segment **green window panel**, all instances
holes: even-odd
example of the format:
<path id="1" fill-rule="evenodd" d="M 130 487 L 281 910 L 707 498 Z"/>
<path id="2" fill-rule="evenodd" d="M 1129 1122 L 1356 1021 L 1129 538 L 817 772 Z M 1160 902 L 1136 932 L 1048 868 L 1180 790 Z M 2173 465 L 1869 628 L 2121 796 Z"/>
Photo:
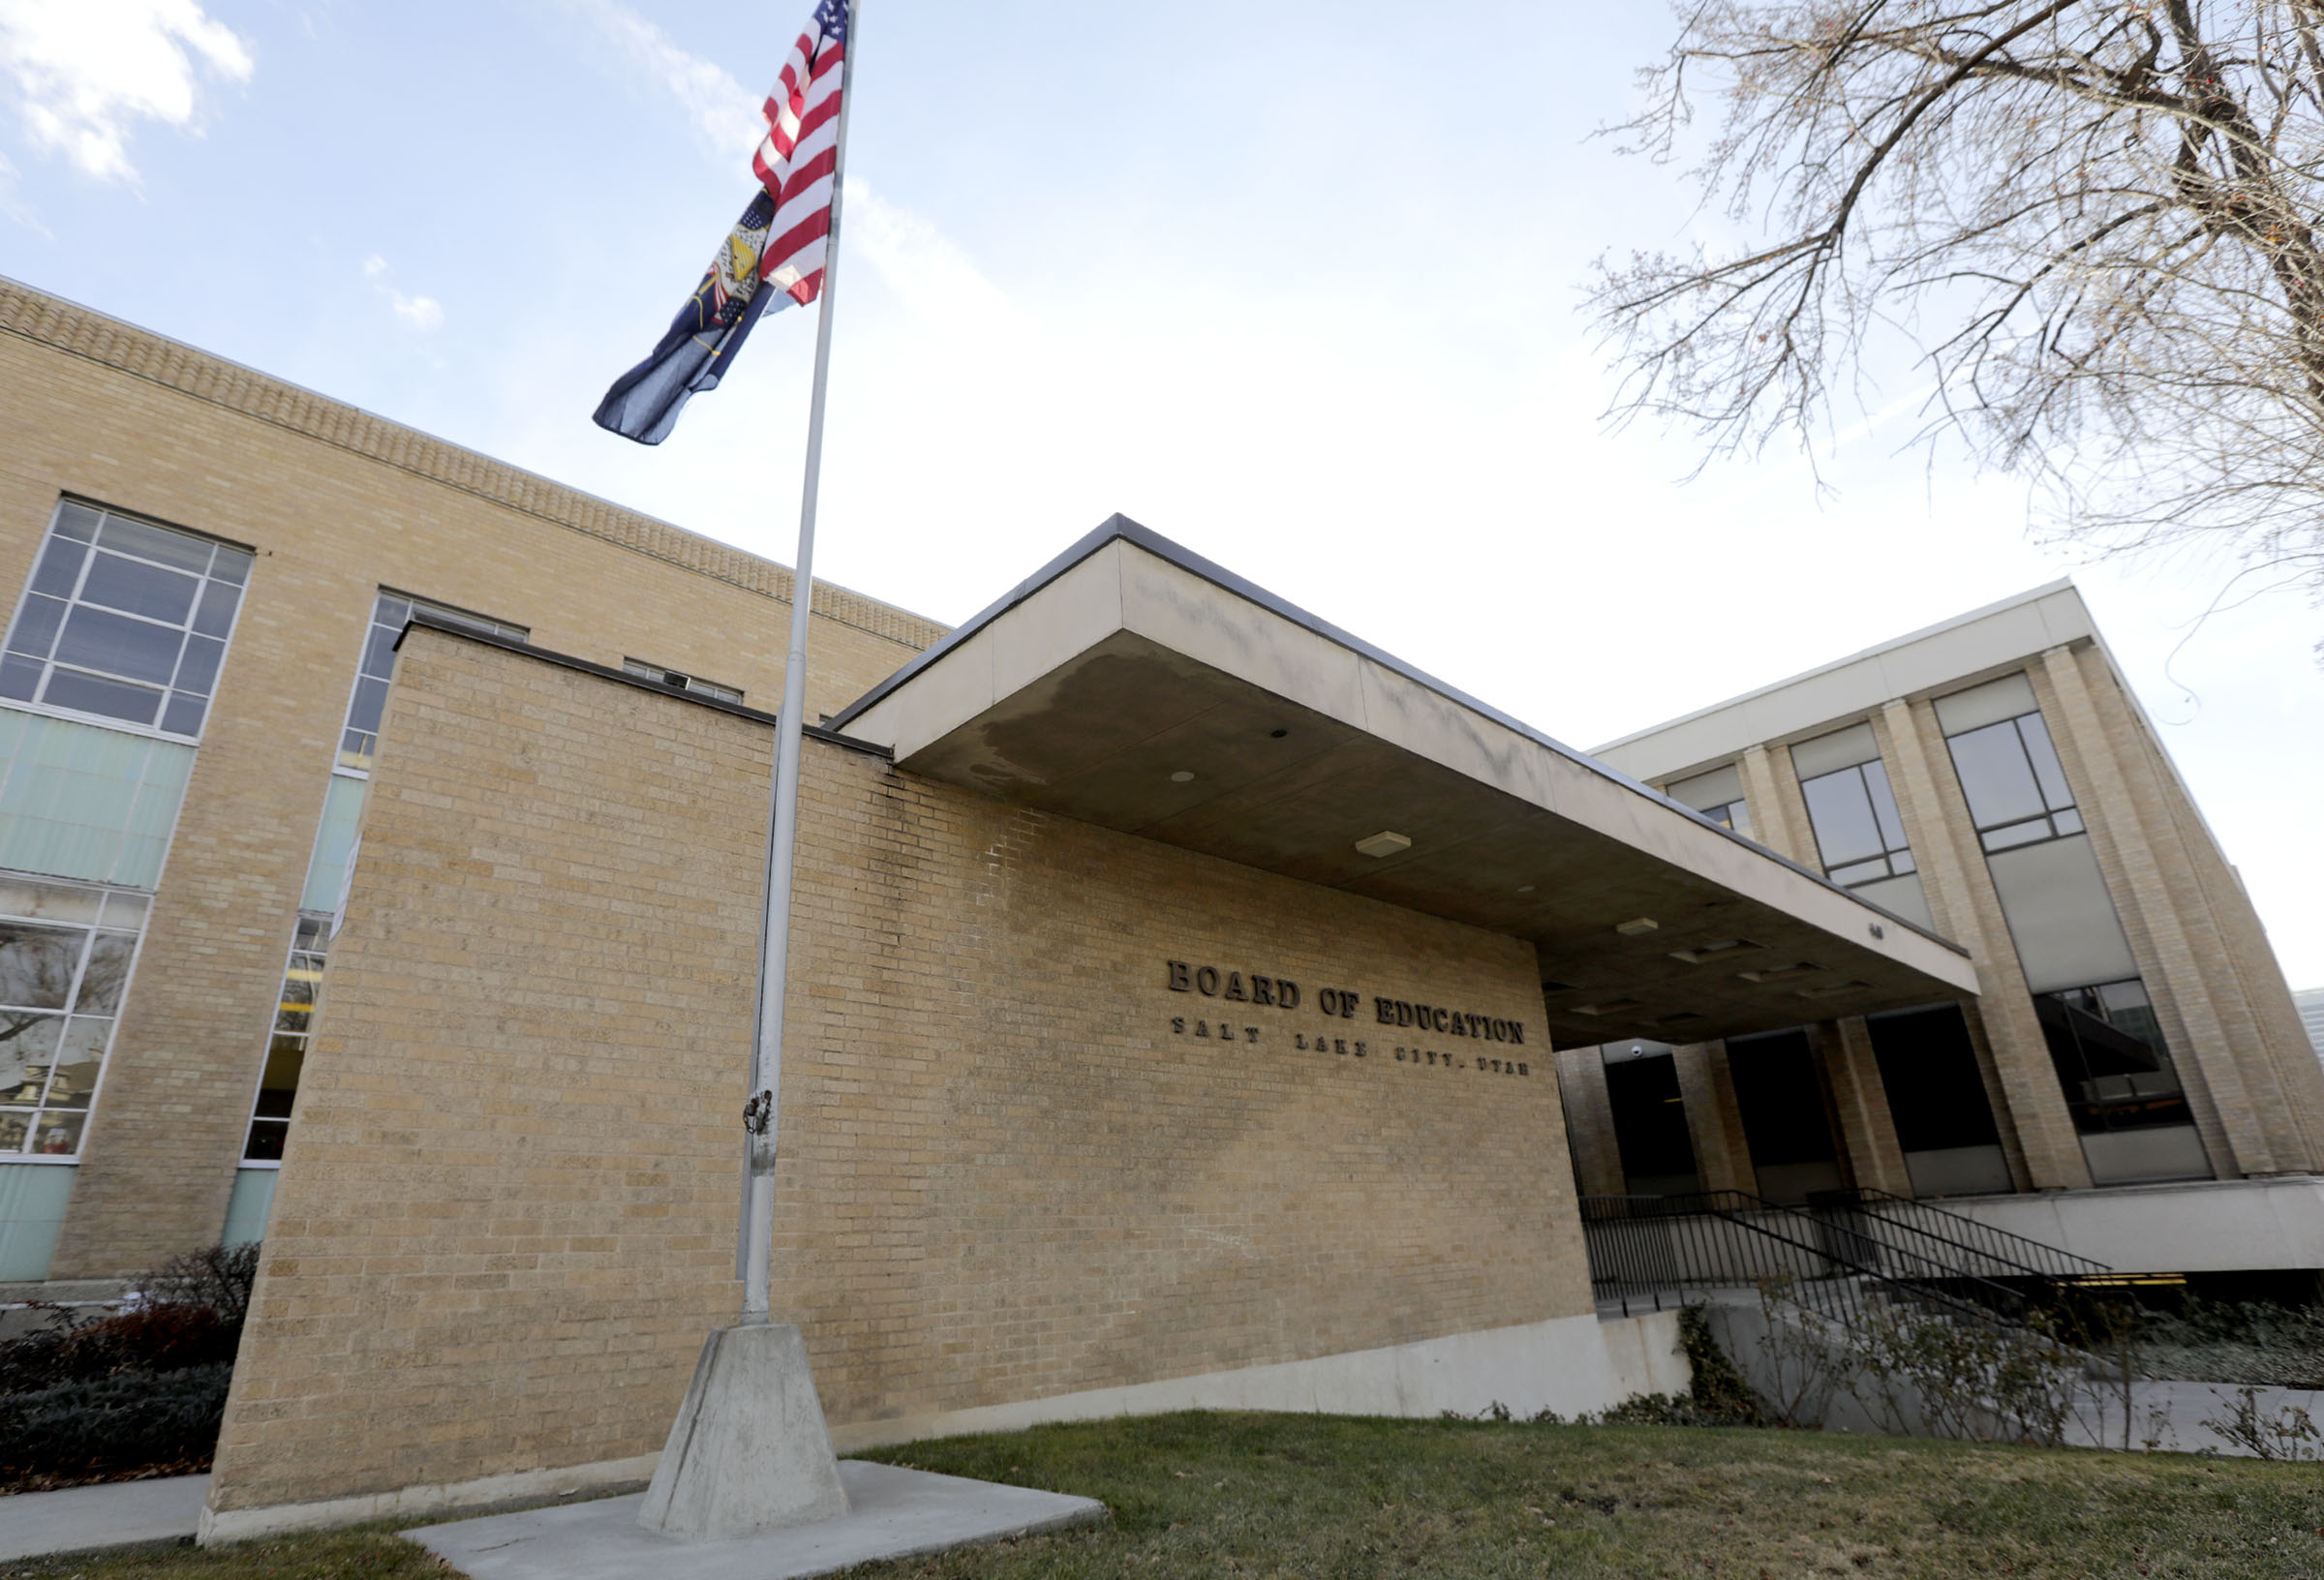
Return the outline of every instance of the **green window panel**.
<path id="1" fill-rule="evenodd" d="M 336 914 L 344 894 L 367 788 L 367 780 L 344 775 L 332 775 L 300 906 L 302 910 Z"/>
<path id="2" fill-rule="evenodd" d="M 0 709 L 0 867 L 149 889 L 156 885 L 194 759 L 195 747 L 73 721 Z"/>
<path id="3" fill-rule="evenodd" d="M 0 1163 L 0 1282 L 38 1282 L 46 1278 L 78 1169 L 70 1166 Z"/>

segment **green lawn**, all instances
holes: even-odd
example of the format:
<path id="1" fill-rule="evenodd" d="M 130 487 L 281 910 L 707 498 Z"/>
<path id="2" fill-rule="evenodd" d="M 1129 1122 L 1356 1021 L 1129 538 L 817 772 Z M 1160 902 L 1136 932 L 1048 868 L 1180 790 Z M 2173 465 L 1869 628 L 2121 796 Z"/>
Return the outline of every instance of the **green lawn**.
<path id="1" fill-rule="evenodd" d="M 1294 1576 L 1569 1577 L 1767 1576 L 2194 1576 L 2255 1580 L 2324 1576 L 2324 1467 L 2125 1455 L 1742 1429 L 1589 1427 L 1255 1414 L 1178 1414 L 909 1444 L 868 1456 L 942 1472 L 1096 1496 L 1115 1511 L 1111 1525 L 928 1560 L 855 1570 L 857 1580 L 936 1577 Z M 438 1570 L 420 1550 L 380 1530 L 65 1564 L 0 1565 L 1 1580 L 413 1580 Z"/>

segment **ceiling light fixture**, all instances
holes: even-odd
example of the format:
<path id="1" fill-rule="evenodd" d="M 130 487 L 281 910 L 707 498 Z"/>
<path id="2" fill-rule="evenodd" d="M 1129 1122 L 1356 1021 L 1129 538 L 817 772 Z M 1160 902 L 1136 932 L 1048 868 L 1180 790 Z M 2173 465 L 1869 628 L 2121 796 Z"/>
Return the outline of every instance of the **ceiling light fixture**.
<path id="1" fill-rule="evenodd" d="M 1519 894 L 1530 894 L 1535 892 L 1536 886 L 1532 884 L 1525 884 L 1517 887 L 1515 892 Z"/>
<path id="2" fill-rule="evenodd" d="M 1413 842 L 1409 836 L 1392 831 L 1383 831 L 1355 842 L 1354 848 L 1361 853 L 1376 859 L 1388 857 L 1409 849 Z"/>
<path id="3" fill-rule="evenodd" d="M 1181 770 L 1172 773 L 1169 776 L 1172 782 L 1178 783 L 1184 783 L 1192 781 L 1196 776 L 1191 771 Z"/>
<path id="4" fill-rule="evenodd" d="M 1613 930 L 1624 936 L 1639 936 L 1659 930 L 1659 924 L 1655 919 L 1648 917 L 1638 917 L 1617 924 Z"/>

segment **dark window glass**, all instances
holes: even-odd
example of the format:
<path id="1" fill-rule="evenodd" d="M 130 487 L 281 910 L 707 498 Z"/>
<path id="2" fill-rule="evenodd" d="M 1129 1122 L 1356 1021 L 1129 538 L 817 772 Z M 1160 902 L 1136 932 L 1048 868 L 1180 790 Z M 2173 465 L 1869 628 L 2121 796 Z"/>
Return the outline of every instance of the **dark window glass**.
<path id="1" fill-rule="evenodd" d="M 1618 1149 L 1626 1177 L 1635 1183 L 1691 1181 L 1697 1171 L 1672 1056 L 1667 1053 L 1606 1063 L 1605 1075 Z"/>
<path id="2" fill-rule="evenodd" d="M 1984 850 L 1991 852 L 2077 833 L 2083 828 L 2053 744 L 2039 713 L 2033 713 L 1947 737 L 1948 748 Z"/>
<path id="3" fill-rule="evenodd" d="M 1827 877 L 1845 887 L 1873 882 L 1913 870 L 1900 816 L 1882 764 L 1874 761 L 1802 780 L 1801 787 Z"/>
<path id="4" fill-rule="evenodd" d="M 2132 980 L 2034 996 L 2034 1005 L 2070 1110 L 2080 1131 L 2093 1132 L 2189 1124 L 2192 1117 L 2142 983 Z"/>
<path id="5" fill-rule="evenodd" d="M 154 724 L 163 696 L 162 691 L 61 669 L 53 671 L 41 700 L 56 707 L 107 716 L 147 726 Z"/>
<path id="6" fill-rule="evenodd" d="M 44 551 L 31 583 L 32 591 L 59 597 L 68 597 L 72 595 L 87 554 L 86 545 L 63 538 L 52 537 Z"/>
<path id="7" fill-rule="evenodd" d="M 151 623 L 83 605 L 73 610 L 66 622 L 54 654 L 57 663 L 167 685 L 176 665 L 185 633 L 181 628 Z"/>
<path id="8" fill-rule="evenodd" d="M 108 514 L 98 535 L 98 545 L 199 575 L 208 570 L 213 546 L 210 542 L 165 529 Z"/>
<path id="9" fill-rule="evenodd" d="M 93 556 L 79 593 L 82 601 L 175 624 L 185 623 L 204 584 L 199 577 L 102 551 Z"/>
<path id="10" fill-rule="evenodd" d="M 214 581 L 207 585 L 193 621 L 193 629 L 201 634 L 223 639 L 229 634 L 240 595 L 239 588 L 222 582 Z"/>
<path id="11" fill-rule="evenodd" d="M 179 689 L 204 695 L 211 691 L 225 650 L 225 644 L 215 639 L 196 635 L 187 638 L 185 650 L 176 673 L 175 684 Z"/>
<path id="12" fill-rule="evenodd" d="M 1803 781 L 1802 788 L 1820 851 L 1828 866 L 1882 854 L 1878 824 L 1860 774 L 1853 768 Z"/>
<path id="13" fill-rule="evenodd" d="M 1998 1144 L 1999 1134 L 1962 1010 L 1956 1005 L 1950 1004 L 1867 1018 L 1867 1026 L 1900 1146 L 1907 1153 Z"/>
<path id="14" fill-rule="evenodd" d="M 9 637 L 12 651 L 44 660 L 49 655 L 68 605 L 64 599 L 36 593 L 28 595 Z"/>
<path id="15" fill-rule="evenodd" d="M 198 736 L 218 678 L 251 555 L 180 532 L 68 503 L 59 506 L 39 569 L 6 639 L 9 653 L 46 663 L 0 665 L 0 696 L 95 714 Z"/>
<path id="16" fill-rule="evenodd" d="M 1834 1162 L 1839 1158 L 1808 1031 L 1797 1029 L 1727 1041 L 1726 1053 L 1739 1114 L 1754 1169 Z"/>

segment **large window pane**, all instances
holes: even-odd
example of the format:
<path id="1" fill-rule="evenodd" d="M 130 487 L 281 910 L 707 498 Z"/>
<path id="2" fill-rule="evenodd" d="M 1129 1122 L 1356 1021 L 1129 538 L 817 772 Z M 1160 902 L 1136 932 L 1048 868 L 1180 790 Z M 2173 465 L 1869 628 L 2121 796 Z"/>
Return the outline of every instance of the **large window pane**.
<path id="1" fill-rule="evenodd" d="M 2014 721 L 2003 721 L 1952 738 L 1948 744 L 1973 822 L 1979 829 L 1990 828 L 2042 815 L 2047 809 Z"/>
<path id="2" fill-rule="evenodd" d="M 2131 981 L 2035 995 L 2035 1009 L 2077 1128 L 2087 1133 L 2192 1123 L 2191 1116 L 2142 984 Z"/>
<path id="3" fill-rule="evenodd" d="M 53 671 L 42 699 L 51 706 L 149 726 L 155 723 L 164 695 L 162 691 L 122 682 L 61 669 Z"/>
<path id="4" fill-rule="evenodd" d="M 10 1153 L 66 1157 L 76 1151 L 89 1111 L 95 1104 L 137 941 L 136 932 L 101 931 L 92 926 L 108 905 L 107 891 L 0 874 L 0 995 L 9 995 L 0 1008 L 0 1160 Z M 115 921 L 142 923 L 142 903 L 120 905 Z"/>
<path id="5" fill-rule="evenodd" d="M 84 931 L 17 921 L 0 921 L 0 1005 L 15 1008 L 65 1010 L 87 939 Z"/>
<path id="6" fill-rule="evenodd" d="M 163 626 L 84 605 L 75 608 L 66 620 L 53 655 L 58 663 L 161 685 L 170 683 L 186 634 L 177 626 Z"/>
<path id="7" fill-rule="evenodd" d="M 1860 773 L 1852 768 L 1803 782 L 1802 789 L 1821 856 L 1829 868 L 1884 853 L 1873 806 Z"/>
<path id="8" fill-rule="evenodd" d="M 191 736 L 199 734 L 214 690 L 251 560 L 250 554 L 175 531 L 66 502 L 59 507 L 35 576 L 6 640 L 7 660 L 0 663 L 0 696 Z"/>
<path id="9" fill-rule="evenodd" d="M 183 572 L 100 551 L 92 559 L 79 595 L 86 602 L 175 624 L 185 623 L 202 588 L 202 579 Z"/>

